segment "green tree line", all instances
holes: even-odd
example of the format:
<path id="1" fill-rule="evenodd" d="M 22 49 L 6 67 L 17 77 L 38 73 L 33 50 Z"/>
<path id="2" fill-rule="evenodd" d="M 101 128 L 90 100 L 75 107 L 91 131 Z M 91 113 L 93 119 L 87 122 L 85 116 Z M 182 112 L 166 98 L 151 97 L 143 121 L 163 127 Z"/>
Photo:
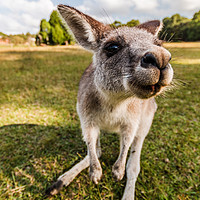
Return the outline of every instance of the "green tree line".
<path id="1" fill-rule="evenodd" d="M 164 28 L 162 30 L 160 34 L 160 38 L 165 40 L 168 41 L 200 41 L 200 11 L 194 14 L 192 19 L 189 19 L 180 15 L 181 14 L 175 14 L 170 17 L 167 17 L 163 19 Z"/>
<path id="2" fill-rule="evenodd" d="M 163 23 L 164 27 L 160 33 L 160 39 L 162 39 L 166 41 L 196 41 L 200 40 L 200 11 L 195 13 L 191 19 L 184 17 L 179 14 L 175 14 L 170 17 L 167 17 L 163 19 Z M 62 20 L 61 20 L 57 11 L 53 11 L 48 22 L 45 19 L 41 20 L 40 27 L 40 31 L 39 33 L 42 37 L 42 43 L 55 45 L 53 44 L 64 44 L 66 40 L 70 45 L 70 43 L 74 43 L 74 39 L 70 32 L 68 27 L 67 26 L 63 24 Z M 139 20 L 137 20 L 133 19 L 125 24 L 119 21 L 115 21 L 109 26 L 116 28 L 123 26 L 127 26 L 132 27 L 136 26 L 140 24 Z"/>
<path id="3" fill-rule="evenodd" d="M 163 18 L 163 22 L 164 26 L 160 34 L 160 39 L 167 41 L 200 41 L 200 11 L 195 13 L 191 19 L 184 17 L 179 14 L 175 14 L 170 17 Z M 49 21 L 42 19 L 40 23 L 40 28 L 39 32 L 36 36 L 36 44 L 38 45 L 42 44 L 59 45 L 67 43 L 71 44 L 75 43 L 75 40 L 66 24 L 61 20 L 57 11 L 53 11 L 50 16 Z M 30 38 L 35 37 L 34 35 L 29 33 L 25 34 L 9 35 L 3 34 L 5 33 L 0 32 L 0 37 L 3 39 L 9 39 L 9 42 L 13 44 L 23 44 L 27 42 Z M 109 26 L 116 28 L 123 26 L 127 26 L 132 27 L 140 24 L 139 20 L 133 19 L 125 24 L 119 21 L 115 21 Z"/>
<path id="4" fill-rule="evenodd" d="M 167 41 L 200 41 L 200 10 L 193 15 L 192 19 L 189 19 L 180 15 L 181 14 L 175 14 L 170 17 L 167 17 L 162 20 L 163 22 L 163 28 L 159 35 L 160 39 Z M 111 26 L 116 28 L 122 26 L 127 26 L 132 27 L 140 24 L 139 20 L 134 20 L 134 19 L 124 24 L 119 21 L 115 21 Z"/>

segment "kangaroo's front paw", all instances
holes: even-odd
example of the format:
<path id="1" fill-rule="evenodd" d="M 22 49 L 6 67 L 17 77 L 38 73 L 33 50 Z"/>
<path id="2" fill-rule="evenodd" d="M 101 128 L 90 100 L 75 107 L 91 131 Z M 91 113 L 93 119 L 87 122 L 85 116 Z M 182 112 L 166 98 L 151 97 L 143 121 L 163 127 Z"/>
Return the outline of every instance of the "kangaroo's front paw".
<path id="1" fill-rule="evenodd" d="M 119 181 L 122 180 L 123 176 L 124 178 L 125 170 L 125 166 L 121 164 L 118 164 L 117 162 L 113 165 L 112 169 L 112 173 L 114 178 Z"/>
<path id="2" fill-rule="evenodd" d="M 90 170 L 89 175 L 90 173 L 90 179 L 96 184 L 98 184 L 99 180 L 100 181 L 102 174 L 102 169 L 100 165 L 97 167 L 98 166 L 93 167 L 95 166 L 90 166 Z"/>

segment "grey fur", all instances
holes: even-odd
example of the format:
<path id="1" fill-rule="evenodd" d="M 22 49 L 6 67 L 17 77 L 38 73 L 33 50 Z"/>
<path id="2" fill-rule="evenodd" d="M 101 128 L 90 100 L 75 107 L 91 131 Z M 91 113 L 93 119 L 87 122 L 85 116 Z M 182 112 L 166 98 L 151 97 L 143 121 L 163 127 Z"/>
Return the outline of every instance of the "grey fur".
<path id="1" fill-rule="evenodd" d="M 121 180 L 124 176 L 127 153 L 130 147 L 132 152 L 126 166 L 127 174 L 127 182 L 124 194 L 122 200 L 134 200 L 135 183 L 140 170 L 140 155 L 143 142 L 150 128 L 157 106 L 155 102 L 154 97 L 162 92 L 163 88 L 170 86 L 173 76 L 173 70 L 169 62 L 171 56 L 169 52 L 161 46 L 161 42 L 157 39 L 157 35 L 162 26 L 160 22 L 156 20 L 148 22 L 133 28 L 127 27 L 123 27 L 116 29 L 112 29 L 75 9 L 68 6 L 59 5 L 58 9 L 65 20 L 73 32 L 78 42 L 86 49 L 93 51 L 94 55 L 92 64 L 87 68 L 82 77 L 80 82 L 78 95 L 77 110 L 81 121 L 82 133 L 88 149 L 88 155 L 79 163 L 70 170 L 58 178 L 58 182 L 62 183 L 61 186 L 69 184 L 75 177 L 79 173 L 88 166 L 90 167 L 90 177 L 96 184 L 100 181 L 102 174 L 102 170 L 98 158 L 101 154 L 99 134 L 101 129 L 109 131 L 120 133 L 120 153 L 118 158 L 113 167 L 113 174 L 117 180 Z M 114 53 L 110 49 L 118 49 Z M 56 194 L 54 186 L 52 194 Z"/>

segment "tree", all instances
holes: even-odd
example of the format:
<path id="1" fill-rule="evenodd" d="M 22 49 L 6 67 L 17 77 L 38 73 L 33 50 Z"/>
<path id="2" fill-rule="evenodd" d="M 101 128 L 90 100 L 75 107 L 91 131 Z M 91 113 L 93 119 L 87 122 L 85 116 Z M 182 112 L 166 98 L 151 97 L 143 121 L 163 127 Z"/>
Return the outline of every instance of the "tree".
<path id="1" fill-rule="evenodd" d="M 192 20 L 196 21 L 200 21 L 200 11 L 199 11 L 195 13 L 192 19 Z"/>
<path id="2" fill-rule="evenodd" d="M 119 21 L 115 21 L 111 24 L 110 25 L 111 27 L 116 28 L 123 26 L 123 24 Z"/>
<path id="3" fill-rule="evenodd" d="M 57 11 L 53 11 L 50 16 L 49 24 L 50 24 L 52 28 L 51 29 L 50 40 L 51 44 L 57 45 L 58 44 L 63 44 L 66 39 L 67 41 L 67 39 L 64 34 L 64 30 L 65 31 L 63 26 L 61 20 Z"/>
<path id="4" fill-rule="evenodd" d="M 132 27 L 136 26 L 140 24 L 139 20 L 136 20 L 132 19 L 131 21 L 127 22 L 127 24 L 126 25 L 130 27 Z"/>
<path id="5" fill-rule="evenodd" d="M 42 19 L 40 25 L 40 32 L 47 32 L 45 33 L 49 34 L 51 30 L 51 26 L 49 22 L 46 21 L 46 19 Z"/>
<path id="6" fill-rule="evenodd" d="M 163 19 L 164 28 L 162 30 L 160 34 L 161 39 L 163 39 L 167 41 L 171 40 L 175 41 L 182 40 L 186 40 L 187 36 L 184 34 L 186 31 L 185 29 L 187 24 L 188 24 L 191 20 L 185 17 L 178 15 L 180 14 L 175 14 L 170 17 L 167 17 Z"/>
<path id="7" fill-rule="evenodd" d="M 63 31 L 59 24 L 56 24 L 54 29 L 54 27 L 52 27 L 52 35 L 51 40 L 54 45 L 57 44 L 61 44 L 65 41 L 65 37 L 64 36 Z"/>
<path id="8" fill-rule="evenodd" d="M 194 22 L 193 20 L 188 24 L 185 35 L 187 36 L 187 41 L 196 41 L 200 40 L 200 21 L 195 20 Z"/>
<path id="9" fill-rule="evenodd" d="M 40 25 L 40 31 L 39 33 L 42 37 L 42 43 L 48 44 L 49 42 L 49 35 L 51 32 L 51 27 L 50 23 L 45 20 L 47 19 L 42 19 Z"/>
<path id="10" fill-rule="evenodd" d="M 66 40 L 69 44 L 74 43 L 75 39 L 74 38 L 69 30 L 68 26 L 62 21 L 57 11 L 53 11 L 50 16 L 50 18 L 49 22 L 52 28 L 52 31 L 50 37 L 51 37 L 50 42 L 51 40 L 52 44 L 63 44 Z M 59 36 L 57 32 L 58 30 L 61 35 Z"/>
<path id="11" fill-rule="evenodd" d="M 0 32 L 0 36 L 5 37 L 7 37 L 7 35 L 2 32 Z"/>
<path id="12" fill-rule="evenodd" d="M 66 40 L 69 44 L 73 42 L 74 40 L 73 36 L 71 35 L 69 30 L 66 24 L 63 23 L 57 11 L 53 11 L 50 16 L 49 22 L 46 21 L 46 19 L 42 19 L 40 25 L 40 31 L 38 35 L 36 37 L 37 41 L 41 39 L 40 38 L 39 36 L 41 36 L 42 40 L 37 44 L 40 44 L 40 42 L 47 44 L 57 45 L 58 44 L 64 44 Z"/>
<path id="13" fill-rule="evenodd" d="M 62 25 L 61 18 L 60 18 L 58 13 L 55 9 L 54 11 L 51 12 L 53 13 L 51 13 L 49 22 L 52 27 L 55 27 L 58 23 L 61 27 Z"/>
<path id="14" fill-rule="evenodd" d="M 63 44 L 66 40 L 70 45 L 74 40 L 74 39 L 72 35 L 70 34 L 68 26 L 64 23 L 63 22 L 60 17 L 57 11 L 53 11 L 50 16 L 49 24 L 51 25 L 50 43 L 55 45 L 56 44 Z"/>
<path id="15" fill-rule="evenodd" d="M 126 23 L 128 24 L 123 24 L 122 22 L 115 20 L 117 21 L 115 21 L 111 24 L 110 25 L 111 27 L 116 28 L 124 26 L 132 27 L 136 26 L 140 24 L 139 20 L 135 20 L 133 19 L 130 21 Z"/>
<path id="16" fill-rule="evenodd" d="M 185 17 L 179 15 L 181 14 L 175 14 L 170 17 L 167 17 L 163 19 L 164 26 L 170 28 L 168 27 L 172 27 L 178 25 L 182 23 L 185 23 L 190 21 L 191 20 Z"/>

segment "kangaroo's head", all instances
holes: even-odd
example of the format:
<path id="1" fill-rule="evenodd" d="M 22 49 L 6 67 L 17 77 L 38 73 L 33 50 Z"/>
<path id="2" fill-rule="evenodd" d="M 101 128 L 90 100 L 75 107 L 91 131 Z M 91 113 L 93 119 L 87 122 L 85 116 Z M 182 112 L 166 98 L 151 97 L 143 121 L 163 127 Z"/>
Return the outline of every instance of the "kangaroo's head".
<path id="1" fill-rule="evenodd" d="M 93 67 L 95 68 L 94 79 L 97 88 L 105 92 L 123 93 L 138 97 L 143 99 L 152 97 L 160 93 L 165 87 L 170 85 L 173 77 L 173 70 L 169 62 L 171 58 L 171 54 L 166 49 L 162 47 L 162 42 L 157 37 L 158 32 L 161 30 L 162 26 L 161 22 L 157 20 L 147 22 L 135 27 L 122 27 L 115 29 L 96 20 L 69 6 L 59 5 L 58 10 L 72 31 L 80 45 L 94 53 L 93 60 Z"/>

